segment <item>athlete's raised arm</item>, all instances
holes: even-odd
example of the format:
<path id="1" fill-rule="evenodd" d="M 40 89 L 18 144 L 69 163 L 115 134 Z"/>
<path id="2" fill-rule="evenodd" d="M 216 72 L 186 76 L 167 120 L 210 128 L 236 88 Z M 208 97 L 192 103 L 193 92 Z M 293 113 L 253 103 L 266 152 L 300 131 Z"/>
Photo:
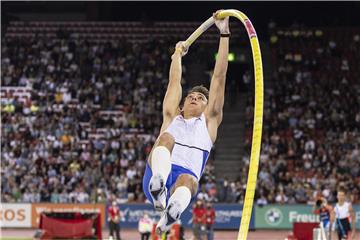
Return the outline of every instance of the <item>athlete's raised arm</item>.
<path id="1" fill-rule="evenodd" d="M 221 36 L 220 39 L 218 54 L 216 61 L 213 75 L 211 81 L 209 93 L 209 102 L 205 112 L 207 118 L 208 130 L 211 138 L 214 143 L 217 135 L 217 129 L 220 124 L 222 120 L 223 112 L 224 99 L 226 78 L 226 74 L 228 66 L 229 39 L 230 32 L 229 29 L 229 18 L 227 17 L 223 19 L 216 19 L 217 11 L 214 15 L 216 25 L 220 31 Z"/>
<path id="2" fill-rule="evenodd" d="M 171 62 L 169 74 L 169 81 L 166 93 L 163 102 L 163 124 L 160 133 L 164 131 L 170 123 L 173 118 L 178 114 L 178 108 L 181 100 L 182 94 L 181 80 L 182 76 L 182 56 L 186 55 L 187 50 L 182 42 L 178 42 L 176 45 L 175 51 L 171 57 L 172 61 Z"/>

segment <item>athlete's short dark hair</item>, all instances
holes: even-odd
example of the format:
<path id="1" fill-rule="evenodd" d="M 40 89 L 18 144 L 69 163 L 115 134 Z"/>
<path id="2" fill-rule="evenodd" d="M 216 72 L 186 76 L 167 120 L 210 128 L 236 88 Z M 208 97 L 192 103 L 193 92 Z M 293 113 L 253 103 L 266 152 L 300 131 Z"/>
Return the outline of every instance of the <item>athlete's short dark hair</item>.
<path id="1" fill-rule="evenodd" d="M 194 92 L 199 92 L 205 96 L 208 101 L 209 97 L 209 90 L 205 87 L 202 85 L 197 85 L 199 86 L 195 86 L 188 91 L 187 95 L 188 95 Z"/>
<path id="2" fill-rule="evenodd" d="M 187 95 L 183 97 L 180 103 L 179 107 L 182 108 L 184 104 L 185 100 L 186 97 L 187 96 L 192 93 L 194 92 L 198 92 L 203 94 L 206 98 L 208 102 L 209 94 L 209 90 L 205 87 L 202 85 L 197 85 L 199 86 L 195 86 L 188 91 L 187 94 Z"/>
<path id="3" fill-rule="evenodd" d="M 337 192 L 342 192 L 346 194 L 346 192 L 347 192 L 345 187 L 343 186 L 339 186 L 337 190 Z"/>

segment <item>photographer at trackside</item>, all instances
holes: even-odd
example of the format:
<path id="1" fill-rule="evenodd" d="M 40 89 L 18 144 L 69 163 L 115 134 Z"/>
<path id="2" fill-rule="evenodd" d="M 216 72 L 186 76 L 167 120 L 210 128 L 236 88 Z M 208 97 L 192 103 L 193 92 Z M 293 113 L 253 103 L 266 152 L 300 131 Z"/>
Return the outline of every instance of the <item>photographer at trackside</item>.
<path id="1" fill-rule="evenodd" d="M 120 224 L 119 226 L 120 220 L 120 210 L 118 206 L 117 205 L 116 201 L 113 201 L 111 206 L 108 209 L 108 220 L 110 231 L 109 239 L 114 239 L 121 240 L 120 235 Z M 116 239 L 115 237 L 114 235 L 116 235 Z"/>
<path id="2" fill-rule="evenodd" d="M 206 205 L 206 230 L 207 240 L 213 240 L 214 238 L 214 226 L 216 214 L 215 216 L 215 210 L 211 203 L 209 201 Z"/>
<path id="3" fill-rule="evenodd" d="M 193 230 L 194 240 L 202 240 L 206 230 L 206 209 L 204 205 L 203 201 L 198 199 L 194 205 L 193 208 Z"/>

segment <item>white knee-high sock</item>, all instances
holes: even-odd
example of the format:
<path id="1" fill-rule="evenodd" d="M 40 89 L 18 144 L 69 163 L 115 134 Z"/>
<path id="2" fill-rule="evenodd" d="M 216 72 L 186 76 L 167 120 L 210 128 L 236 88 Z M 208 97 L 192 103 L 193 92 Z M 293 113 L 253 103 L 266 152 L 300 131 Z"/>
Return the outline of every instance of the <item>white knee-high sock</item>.
<path id="1" fill-rule="evenodd" d="M 163 146 L 157 146 L 153 151 L 151 157 L 151 168 L 153 175 L 160 174 L 163 178 L 165 182 L 165 184 L 170 173 L 171 169 L 170 151 L 165 147 Z"/>
<path id="2" fill-rule="evenodd" d="M 169 200 L 169 206 L 172 202 L 177 201 L 180 205 L 181 214 L 185 209 L 186 209 L 189 204 L 191 200 L 191 192 L 189 188 L 184 186 L 179 186 L 181 187 L 177 187 L 173 194 L 171 196 Z"/>

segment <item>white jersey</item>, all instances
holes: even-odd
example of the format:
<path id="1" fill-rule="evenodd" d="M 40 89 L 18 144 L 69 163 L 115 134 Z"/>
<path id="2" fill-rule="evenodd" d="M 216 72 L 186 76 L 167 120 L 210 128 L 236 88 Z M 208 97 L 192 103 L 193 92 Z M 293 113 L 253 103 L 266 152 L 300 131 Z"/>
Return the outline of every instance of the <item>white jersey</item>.
<path id="1" fill-rule="evenodd" d="M 337 219 L 341 219 L 348 218 L 350 214 L 349 212 L 349 208 L 350 204 L 349 202 L 344 202 L 341 206 L 337 203 L 334 210 L 335 210 L 336 217 Z"/>
<path id="2" fill-rule="evenodd" d="M 208 131 L 206 123 L 205 115 L 203 114 L 199 117 L 194 117 L 190 119 L 186 119 L 181 115 L 176 116 L 172 121 L 169 126 L 165 131 L 173 136 L 175 140 L 175 144 L 171 156 L 171 163 L 180 166 L 189 170 L 194 173 L 199 181 L 202 174 L 211 149 L 213 145 L 210 137 Z"/>

